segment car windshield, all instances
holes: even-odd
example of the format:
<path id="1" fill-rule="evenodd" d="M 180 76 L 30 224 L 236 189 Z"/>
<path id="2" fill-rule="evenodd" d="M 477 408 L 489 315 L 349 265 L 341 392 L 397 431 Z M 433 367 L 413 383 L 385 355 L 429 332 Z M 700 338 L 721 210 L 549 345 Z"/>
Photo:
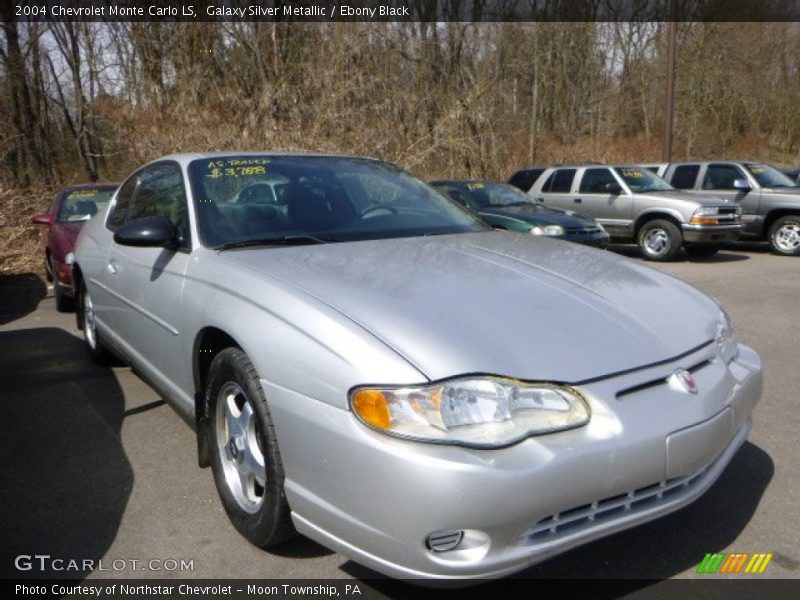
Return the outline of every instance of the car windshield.
<path id="1" fill-rule="evenodd" d="M 486 208 L 530 204 L 532 203 L 526 194 L 516 187 L 512 185 L 504 183 L 482 182 L 468 182 L 466 186 L 467 191 L 474 204 L 481 208 Z"/>
<path id="2" fill-rule="evenodd" d="M 744 163 L 745 168 L 756 180 L 761 187 L 771 188 L 792 187 L 797 187 L 795 183 L 788 176 L 776 169 L 768 165 L 751 163 Z"/>
<path id="3" fill-rule="evenodd" d="M 106 207 L 116 188 L 83 188 L 68 192 L 61 202 L 59 207 L 56 221 L 60 223 L 75 222 L 86 221 Z"/>
<path id="4" fill-rule="evenodd" d="M 633 193 L 643 193 L 661 191 L 673 191 L 674 189 L 671 185 L 646 168 L 623 166 L 614 168 L 615 172 L 622 178 Z"/>
<path id="5" fill-rule="evenodd" d="M 199 232 L 204 244 L 216 248 L 251 245 L 312 243 L 375 239 L 481 231 L 487 229 L 475 216 L 411 175 L 390 164 L 376 160 L 346 157 L 243 155 L 205 158 L 192 161 L 188 169 L 196 209 Z"/>

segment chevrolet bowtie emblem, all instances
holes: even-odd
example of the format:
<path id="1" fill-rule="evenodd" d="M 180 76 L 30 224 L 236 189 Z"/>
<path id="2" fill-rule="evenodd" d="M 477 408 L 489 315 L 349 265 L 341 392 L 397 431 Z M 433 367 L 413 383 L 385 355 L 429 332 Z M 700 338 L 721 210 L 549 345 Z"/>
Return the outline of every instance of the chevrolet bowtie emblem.
<path id="1" fill-rule="evenodd" d="M 698 387 L 697 382 L 693 374 L 684 369 L 677 369 L 669 378 L 669 383 L 673 388 L 686 393 L 694 395 L 698 393 Z"/>

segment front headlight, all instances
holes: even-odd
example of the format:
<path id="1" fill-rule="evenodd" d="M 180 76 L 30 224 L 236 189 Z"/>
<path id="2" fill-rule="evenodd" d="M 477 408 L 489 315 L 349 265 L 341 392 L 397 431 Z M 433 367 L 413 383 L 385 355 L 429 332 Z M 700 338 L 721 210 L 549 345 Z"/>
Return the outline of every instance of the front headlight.
<path id="1" fill-rule="evenodd" d="M 539 226 L 535 226 L 530 230 L 531 234 L 535 235 L 554 236 L 559 236 L 564 235 L 565 231 L 563 227 L 558 225 L 548 225 L 543 227 Z"/>
<path id="2" fill-rule="evenodd" d="M 739 349 L 731 321 L 724 309 L 720 309 L 720 314 L 717 326 L 717 331 L 715 340 L 721 359 L 727 364 L 734 360 L 738 355 Z"/>
<path id="3" fill-rule="evenodd" d="M 70 252 L 65 255 L 65 257 L 64 261 L 66 265 L 70 265 L 74 264 L 75 256 L 73 252 Z"/>
<path id="4" fill-rule="evenodd" d="M 701 225 L 718 225 L 720 222 L 720 215 L 718 207 L 705 207 L 695 210 L 690 220 L 690 224 Z"/>
<path id="5" fill-rule="evenodd" d="M 350 404 L 353 411 L 364 424 L 383 433 L 421 441 L 481 447 L 505 447 L 532 435 L 549 433 L 581 426 L 589 422 L 590 412 L 587 402 L 579 392 L 572 387 L 543 383 L 528 383 L 496 377 L 466 377 L 427 385 L 402 387 L 355 388 L 350 395 Z"/>

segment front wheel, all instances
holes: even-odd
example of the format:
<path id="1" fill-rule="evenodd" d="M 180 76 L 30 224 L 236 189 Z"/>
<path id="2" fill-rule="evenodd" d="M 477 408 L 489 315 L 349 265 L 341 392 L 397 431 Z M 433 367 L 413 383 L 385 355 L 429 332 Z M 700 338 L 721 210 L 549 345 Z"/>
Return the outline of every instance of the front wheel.
<path id="1" fill-rule="evenodd" d="M 255 369 L 245 354 L 239 348 L 229 348 L 219 352 L 212 362 L 206 390 L 210 424 L 208 430 L 212 469 L 216 486 L 226 512 L 234 527 L 253 544 L 260 547 L 273 546 L 295 535 L 284 490 L 284 472 L 271 415 Z"/>
<path id="2" fill-rule="evenodd" d="M 657 219 L 648 222 L 640 229 L 637 240 L 644 259 L 654 261 L 669 261 L 674 259 L 680 251 L 683 239 L 680 229 L 670 221 Z"/>
<path id="3" fill-rule="evenodd" d="M 800 215 L 790 215 L 777 219 L 770 228 L 768 237 L 771 249 L 774 253 L 789 256 L 800 256 Z"/>
<path id="4" fill-rule="evenodd" d="M 113 356 L 106 348 L 97 330 L 95 318 L 94 305 L 85 283 L 86 282 L 80 281 L 77 316 L 79 327 L 83 330 L 85 344 L 90 355 L 97 364 L 106 365 L 113 363 Z"/>

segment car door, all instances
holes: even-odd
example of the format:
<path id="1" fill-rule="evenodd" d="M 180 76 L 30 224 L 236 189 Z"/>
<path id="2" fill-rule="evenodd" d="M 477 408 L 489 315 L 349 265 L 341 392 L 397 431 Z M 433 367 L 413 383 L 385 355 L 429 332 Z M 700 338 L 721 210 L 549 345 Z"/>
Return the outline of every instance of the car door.
<path id="1" fill-rule="evenodd" d="M 534 200 L 538 202 L 543 202 L 545 205 L 565 209 L 571 209 L 575 208 L 571 194 L 574 180 L 577 170 L 576 168 L 559 168 L 552 171 L 543 184 L 538 193 L 536 193 L 532 190 L 531 194 Z"/>
<path id="2" fill-rule="evenodd" d="M 574 210 L 593 217 L 606 227 L 611 235 L 628 235 L 631 229 L 633 202 L 632 196 L 609 167 L 586 167 L 582 172 L 576 192 L 573 196 Z"/>
<path id="3" fill-rule="evenodd" d="M 730 200 L 738 204 L 742 211 L 742 221 L 745 226 L 745 231 L 755 232 L 754 228 L 757 224 L 756 218 L 758 214 L 761 192 L 753 178 L 739 166 L 731 163 L 709 163 L 701 175 L 701 193 Z M 734 186 L 735 180 L 745 180 L 749 185 L 750 189 L 739 189 Z"/>
<path id="4" fill-rule="evenodd" d="M 190 389 L 187 362 L 181 354 L 183 322 L 181 308 L 181 298 L 191 250 L 191 244 L 186 192 L 181 168 L 177 163 L 166 161 L 148 165 L 138 174 L 123 222 L 127 224 L 141 218 L 160 215 L 169 218 L 179 233 L 180 247 L 175 250 L 163 248 L 126 246 L 111 242 L 107 256 L 106 285 L 114 299 L 115 307 L 111 327 L 125 345 L 136 365 L 159 387 L 178 396 L 181 390 Z M 117 218 L 113 224 L 119 226 L 121 219 Z"/>

